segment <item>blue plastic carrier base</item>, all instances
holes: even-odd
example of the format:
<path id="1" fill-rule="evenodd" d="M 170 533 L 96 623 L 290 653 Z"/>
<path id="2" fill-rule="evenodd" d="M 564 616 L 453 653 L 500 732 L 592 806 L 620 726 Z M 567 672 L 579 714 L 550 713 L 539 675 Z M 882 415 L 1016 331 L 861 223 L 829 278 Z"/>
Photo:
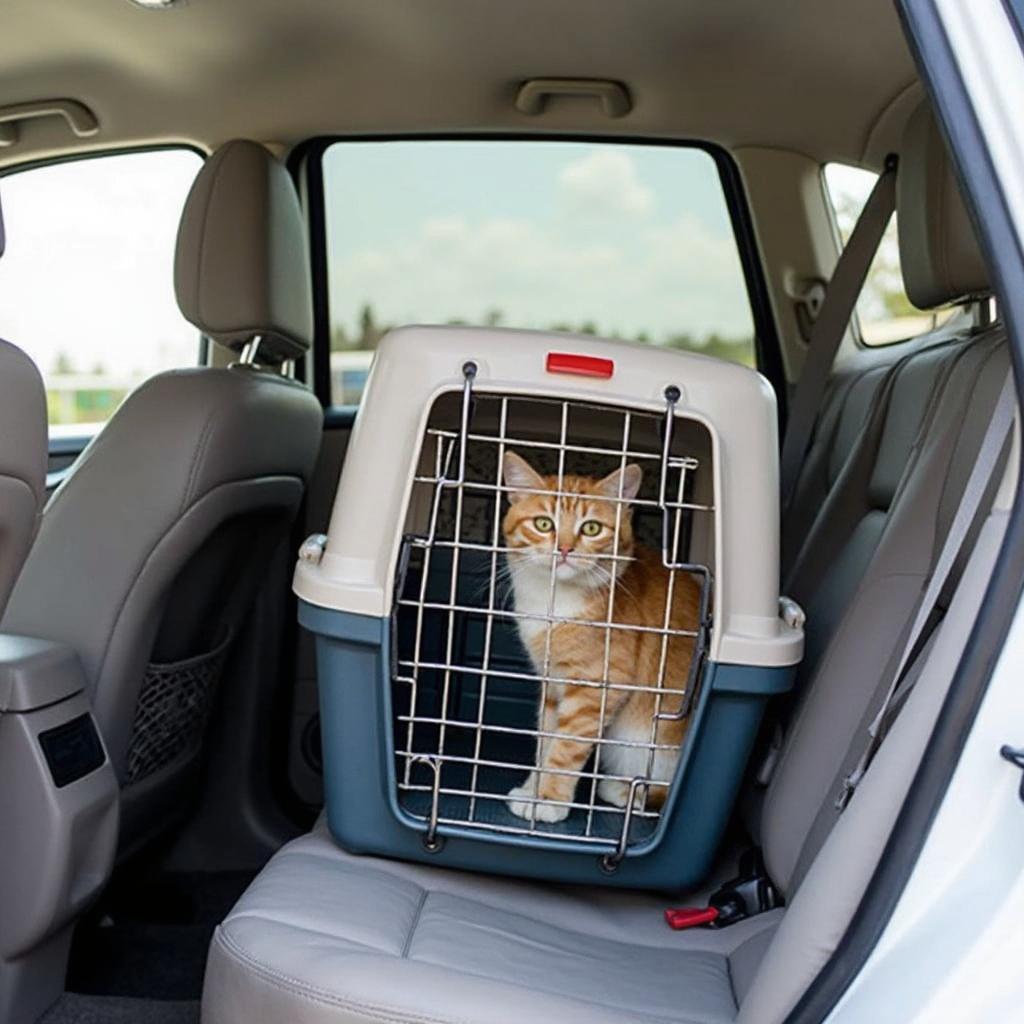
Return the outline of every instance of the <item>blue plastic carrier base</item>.
<path id="1" fill-rule="evenodd" d="M 434 843 L 427 843 L 431 797 L 424 786 L 399 798 L 390 669 L 391 620 L 326 609 L 299 601 L 299 620 L 316 638 L 326 805 L 330 830 L 340 845 L 351 852 L 379 855 L 461 869 L 566 882 L 678 890 L 698 885 L 707 874 L 731 811 L 768 698 L 791 688 L 794 669 L 707 663 L 667 802 L 656 823 L 637 822 L 625 850 L 620 847 L 623 811 L 598 813 L 589 824 L 589 842 L 581 845 L 584 814 L 575 812 L 561 823 L 539 826 L 532 835 L 513 835 L 493 830 L 516 820 L 499 799 L 479 803 L 471 825 L 457 822 L 468 817 L 464 796 L 444 797 Z M 492 780 L 503 792 L 524 778 L 531 766 L 529 750 L 521 754 L 523 778 Z M 510 700 L 508 715 L 521 713 Z M 514 758 L 506 749 L 496 761 Z"/>

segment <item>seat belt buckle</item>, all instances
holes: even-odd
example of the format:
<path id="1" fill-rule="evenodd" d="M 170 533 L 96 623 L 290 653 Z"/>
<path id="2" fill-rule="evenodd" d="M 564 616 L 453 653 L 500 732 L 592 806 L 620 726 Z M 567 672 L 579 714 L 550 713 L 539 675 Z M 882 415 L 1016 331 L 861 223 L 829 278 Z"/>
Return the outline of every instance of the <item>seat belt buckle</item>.
<path id="1" fill-rule="evenodd" d="M 664 911 L 665 920 L 672 930 L 682 930 L 705 925 L 712 925 L 719 915 L 718 908 L 711 906 L 706 907 L 691 907 L 669 908 Z"/>
<path id="2" fill-rule="evenodd" d="M 694 927 L 723 928 L 747 918 L 768 911 L 782 904 L 782 899 L 766 874 L 760 852 L 756 850 L 748 850 L 741 856 L 738 876 L 727 882 L 712 894 L 706 907 L 693 907 L 671 908 L 665 911 L 666 922 L 674 930 L 683 930 Z"/>

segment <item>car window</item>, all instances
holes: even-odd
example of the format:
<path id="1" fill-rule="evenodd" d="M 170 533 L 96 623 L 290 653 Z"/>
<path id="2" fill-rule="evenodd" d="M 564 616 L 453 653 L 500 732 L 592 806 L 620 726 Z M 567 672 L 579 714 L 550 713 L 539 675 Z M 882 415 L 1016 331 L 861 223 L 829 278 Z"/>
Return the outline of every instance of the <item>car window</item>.
<path id="1" fill-rule="evenodd" d="M 375 344 L 389 327 L 411 323 L 496 325 L 579 332 L 704 352 L 753 365 L 754 325 L 737 245 L 715 160 L 698 148 L 543 141 L 431 141 L 339 142 L 327 147 L 323 159 L 331 346 L 332 401 L 338 405 L 358 402 Z"/>
<path id="2" fill-rule="evenodd" d="M 193 150 L 168 149 L 79 159 L 17 171 L 0 178 L 0 195 L 7 234 L 7 249 L 0 261 L 0 335 L 24 349 L 37 362 L 46 383 L 51 435 L 89 433 L 109 417 L 132 388 L 159 370 L 198 363 L 199 333 L 178 311 L 173 290 L 173 257 L 178 223 L 188 190 L 202 162 Z"/>
<path id="3" fill-rule="evenodd" d="M 870 346 L 884 345 L 908 339 L 927 332 L 949 317 L 950 311 L 933 312 L 917 310 L 904 291 L 899 255 L 897 214 L 893 214 L 867 275 L 856 309 L 860 338 L 863 343 Z M 875 173 L 856 167 L 831 162 L 824 169 L 826 192 L 831 203 L 842 244 L 846 244 L 878 177 Z"/>

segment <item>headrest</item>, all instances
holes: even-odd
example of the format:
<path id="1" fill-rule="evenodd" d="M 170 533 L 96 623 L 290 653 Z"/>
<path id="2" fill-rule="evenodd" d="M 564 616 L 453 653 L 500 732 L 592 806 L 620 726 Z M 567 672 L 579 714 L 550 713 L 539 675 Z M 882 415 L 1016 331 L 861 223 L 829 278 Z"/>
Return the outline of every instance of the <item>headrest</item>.
<path id="1" fill-rule="evenodd" d="M 261 337 L 260 358 L 281 361 L 301 356 L 311 345 L 313 333 L 311 276 L 304 222 L 297 193 L 286 170 L 266 149 L 252 141 L 238 140 L 225 143 L 208 158 L 191 188 L 183 212 L 177 239 L 174 273 L 177 302 L 185 318 L 222 345 L 239 349 L 256 336 Z"/>
<path id="2" fill-rule="evenodd" d="M 988 276 L 944 141 L 927 103 L 922 103 L 910 117 L 904 130 L 898 175 L 897 200 L 900 257 L 906 295 L 920 309 L 929 309 L 963 299 L 986 294 L 990 291 Z"/>

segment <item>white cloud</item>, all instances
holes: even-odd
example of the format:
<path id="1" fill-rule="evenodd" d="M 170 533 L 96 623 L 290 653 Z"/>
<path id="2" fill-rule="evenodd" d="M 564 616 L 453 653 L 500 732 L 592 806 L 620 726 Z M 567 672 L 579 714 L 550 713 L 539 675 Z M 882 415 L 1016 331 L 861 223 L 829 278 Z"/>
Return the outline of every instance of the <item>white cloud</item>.
<path id="1" fill-rule="evenodd" d="M 567 229 L 564 224 L 544 224 L 523 218 L 484 218 L 478 221 L 457 217 L 424 220 L 409 238 L 391 245 L 359 249 L 332 263 L 333 310 L 351 330 L 362 302 L 370 302 L 380 323 L 444 322 L 452 318 L 478 319 L 490 308 L 501 308 L 508 325 L 544 328 L 560 322 L 578 326 L 589 320 L 604 332 L 620 331 L 630 336 L 642 330 L 657 338 L 682 331 L 700 336 L 713 331 L 737 337 L 750 336 L 750 314 L 732 234 L 712 231 L 696 218 L 684 215 L 669 225 L 638 225 L 623 238 L 617 231 L 598 238 Z"/>
<path id="2" fill-rule="evenodd" d="M 604 148 L 595 150 L 565 166 L 559 175 L 558 183 L 561 195 L 570 213 L 594 219 L 617 215 L 644 216 L 650 212 L 654 204 L 652 191 L 639 181 L 635 162 L 629 154 L 612 148 Z"/>

